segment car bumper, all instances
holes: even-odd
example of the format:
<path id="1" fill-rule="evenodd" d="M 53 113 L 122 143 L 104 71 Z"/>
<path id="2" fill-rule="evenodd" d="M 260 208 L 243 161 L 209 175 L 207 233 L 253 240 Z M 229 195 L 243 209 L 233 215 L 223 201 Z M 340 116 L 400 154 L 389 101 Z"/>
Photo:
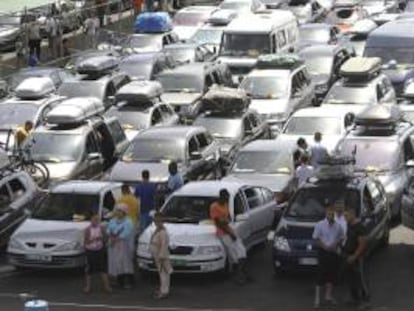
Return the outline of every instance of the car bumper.
<path id="1" fill-rule="evenodd" d="M 59 269 L 63 269 L 76 268 L 83 267 L 86 263 L 86 259 L 84 255 L 85 254 L 60 256 L 50 255 L 43 256 L 41 255 L 37 256 L 32 254 L 18 254 L 8 253 L 8 260 L 11 265 L 18 267 L 36 268 Z"/>
<path id="2" fill-rule="evenodd" d="M 303 270 L 315 268 L 318 264 L 317 252 L 313 251 L 308 252 L 306 251 L 294 251 L 286 252 L 273 249 L 273 264 L 275 268 L 285 270 L 297 270 L 303 269 Z"/>
<path id="3" fill-rule="evenodd" d="M 225 258 L 221 256 L 211 259 L 203 260 L 171 259 L 171 263 L 173 268 L 174 273 L 209 273 L 219 271 L 224 269 L 226 264 Z M 138 256 L 137 259 L 138 267 L 143 270 L 148 271 L 156 271 L 154 260 L 150 258 Z"/>

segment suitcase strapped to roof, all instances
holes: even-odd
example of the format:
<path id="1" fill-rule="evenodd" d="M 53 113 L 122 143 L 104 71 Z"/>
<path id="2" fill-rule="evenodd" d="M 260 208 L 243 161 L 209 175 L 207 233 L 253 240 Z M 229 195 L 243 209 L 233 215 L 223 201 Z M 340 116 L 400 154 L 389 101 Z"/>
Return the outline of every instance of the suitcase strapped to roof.
<path id="1" fill-rule="evenodd" d="M 108 55 L 101 55 L 99 56 L 91 57 L 84 60 L 79 63 L 77 67 L 78 74 L 95 75 L 105 74 L 115 69 L 118 65 L 118 61 L 117 57 Z"/>
<path id="2" fill-rule="evenodd" d="M 341 66 L 340 71 L 340 75 L 345 78 L 352 80 L 368 80 L 376 76 L 381 72 L 382 66 L 381 58 L 377 57 L 354 57 L 349 59 Z"/>
<path id="3" fill-rule="evenodd" d="M 239 112 L 247 109 L 250 103 L 250 99 L 247 95 L 244 90 L 237 89 L 215 85 L 213 85 L 207 93 L 203 96 L 202 101 L 202 111 L 219 112 Z"/>
<path id="4" fill-rule="evenodd" d="M 159 82 L 155 81 L 133 81 L 120 88 L 115 97 L 117 103 L 125 101 L 131 104 L 135 104 L 137 105 L 144 104 L 144 105 L 149 103 L 155 98 L 159 97 L 163 92 L 162 86 Z"/>
<path id="5" fill-rule="evenodd" d="M 316 177 L 320 180 L 345 179 L 350 178 L 354 176 L 354 168 L 355 160 L 353 156 L 332 155 L 326 157 L 320 161 L 319 160 L 319 165 L 316 173 Z"/>
<path id="6" fill-rule="evenodd" d="M 16 96 L 22 99 L 40 99 L 56 91 L 53 81 L 48 77 L 31 77 L 24 80 L 16 87 L 15 92 Z"/>
<path id="7" fill-rule="evenodd" d="M 135 33 L 162 33 L 167 32 L 172 30 L 173 26 L 171 18 L 167 12 L 146 12 L 138 15 L 135 20 L 134 29 Z"/>
<path id="8" fill-rule="evenodd" d="M 263 55 L 259 56 L 256 64 L 256 68 L 261 69 L 284 69 L 291 70 L 299 67 L 304 64 L 304 60 L 298 56 L 294 54 L 284 54 L 280 55 L 274 54 Z"/>

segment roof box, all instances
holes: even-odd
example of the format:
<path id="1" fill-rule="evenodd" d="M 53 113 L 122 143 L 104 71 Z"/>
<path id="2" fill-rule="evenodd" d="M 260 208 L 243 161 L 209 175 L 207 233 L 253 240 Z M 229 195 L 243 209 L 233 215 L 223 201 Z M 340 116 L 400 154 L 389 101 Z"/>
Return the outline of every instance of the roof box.
<path id="1" fill-rule="evenodd" d="M 55 87 L 53 82 L 50 78 L 46 77 L 31 77 L 24 80 L 16 87 L 15 92 L 16 96 L 23 99 L 39 99 L 44 97 L 54 92 L 55 92 Z"/>
<path id="2" fill-rule="evenodd" d="M 58 125 L 75 124 L 80 123 L 85 121 L 89 118 L 103 113 L 105 109 L 104 105 L 101 101 L 94 97 L 79 97 L 69 99 L 62 102 L 50 111 L 47 115 L 47 122 L 51 124 L 60 124 Z"/>
<path id="3" fill-rule="evenodd" d="M 99 55 L 101 56 L 96 56 L 88 58 L 80 62 L 77 67 L 78 74 L 94 75 L 99 74 L 104 74 L 114 69 L 118 66 L 118 60 L 116 57 L 108 55 Z"/>
<path id="4" fill-rule="evenodd" d="M 223 9 L 215 12 L 211 15 L 207 21 L 207 23 L 208 23 L 219 26 L 224 26 L 229 24 L 231 20 L 233 20 L 236 16 L 237 18 L 237 12 L 233 10 Z"/>
<path id="5" fill-rule="evenodd" d="M 160 96 L 163 92 L 162 86 L 159 82 L 155 81 L 133 81 L 120 88 L 115 97 L 117 102 L 126 101 L 130 103 L 135 103 L 138 105 L 142 103 L 148 103 L 153 99 Z"/>
<path id="6" fill-rule="evenodd" d="M 230 88 L 216 85 L 213 85 L 207 93 L 203 96 L 202 101 L 202 111 L 219 112 L 233 112 L 242 111 L 248 108 L 250 103 L 250 99 L 247 95 L 244 90 Z"/>
<path id="7" fill-rule="evenodd" d="M 359 126 L 374 127 L 378 128 L 379 127 L 390 127 L 390 126 L 394 127 L 402 118 L 402 113 L 400 109 L 396 106 L 392 105 L 393 106 L 387 105 L 375 105 L 370 107 L 369 107 L 363 111 L 355 117 L 355 125 Z"/>
<path id="8" fill-rule="evenodd" d="M 167 12 L 146 12 L 138 15 L 135 21 L 134 28 L 135 33 L 162 33 L 167 32 L 172 30 L 173 26 L 171 18 Z"/>
<path id="9" fill-rule="evenodd" d="M 320 180 L 347 179 L 353 177 L 354 173 L 354 166 L 355 162 L 354 157 L 338 155 L 332 155 L 323 159 L 319 162 L 318 171 L 317 169 L 316 177 Z"/>
<path id="10" fill-rule="evenodd" d="M 304 64 L 304 60 L 298 56 L 294 54 L 286 54 L 282 55 L 272 54 L 263 55 L 259 56 L 256 64 L 256 68 L 261 69 L 282 69 L 291 70 L 296 68 Z"/>
<path id="11" fill-rule="evenodd" d="M 340 76 L 350 79 L 369 79 L 377 75 L 381 71 L 382 65 L 381 59 L 377 57 L 354 57 L 349 59 L 341 66 L 340 71 Z"/>

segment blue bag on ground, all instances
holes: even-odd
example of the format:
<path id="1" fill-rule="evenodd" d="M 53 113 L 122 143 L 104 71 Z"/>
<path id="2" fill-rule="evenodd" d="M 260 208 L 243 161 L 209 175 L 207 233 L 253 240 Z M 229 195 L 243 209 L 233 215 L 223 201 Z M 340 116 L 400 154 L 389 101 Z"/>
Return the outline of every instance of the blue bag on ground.
<path id="1" fill-rule="evenodd" d="M 161 33 L 171 31 L 173 27 L 171 18 L 167 12 L 145 12 L 137 16 L 135 21 L 134 28 L 135 33 Z"/>

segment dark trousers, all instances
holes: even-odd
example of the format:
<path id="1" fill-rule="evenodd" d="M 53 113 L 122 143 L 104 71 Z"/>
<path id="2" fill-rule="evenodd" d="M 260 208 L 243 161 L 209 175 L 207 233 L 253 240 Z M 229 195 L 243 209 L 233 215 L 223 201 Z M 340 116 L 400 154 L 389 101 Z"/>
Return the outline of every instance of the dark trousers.
<path id="1" fill-rule="evenodd" d="M 346 263 L 345 268 L 345 277 L 347 281 L 352 299 L 358 302 L 365 302 L 369 300 L 369 293 L 367 284 L 367 280 L 365 272 L 365 264 L 364 260 L 360 259 L 355 262 L 351 264 Z"/>
<path id="2" fill-rule="evenodd" d="M 322 286 L 328 283 L 334 284 L 336 282 L 340 266 L 340 262 L 339 255 L 334 252 L 330 252 L 320 249 L 318 252 L 318 259 L 319 265 L 318 263 L 317 286 Z"/>
<path id="3" fill-rule="evenodd" d="M 29 54 L 31 54 L 35 53 L 35 54 L 39 61 L 40 61 L 41 44 L 41 40 L 39 39 L 35 39 L 37 40 L 29 40 L 28 44 L 29 46 Z"/>

